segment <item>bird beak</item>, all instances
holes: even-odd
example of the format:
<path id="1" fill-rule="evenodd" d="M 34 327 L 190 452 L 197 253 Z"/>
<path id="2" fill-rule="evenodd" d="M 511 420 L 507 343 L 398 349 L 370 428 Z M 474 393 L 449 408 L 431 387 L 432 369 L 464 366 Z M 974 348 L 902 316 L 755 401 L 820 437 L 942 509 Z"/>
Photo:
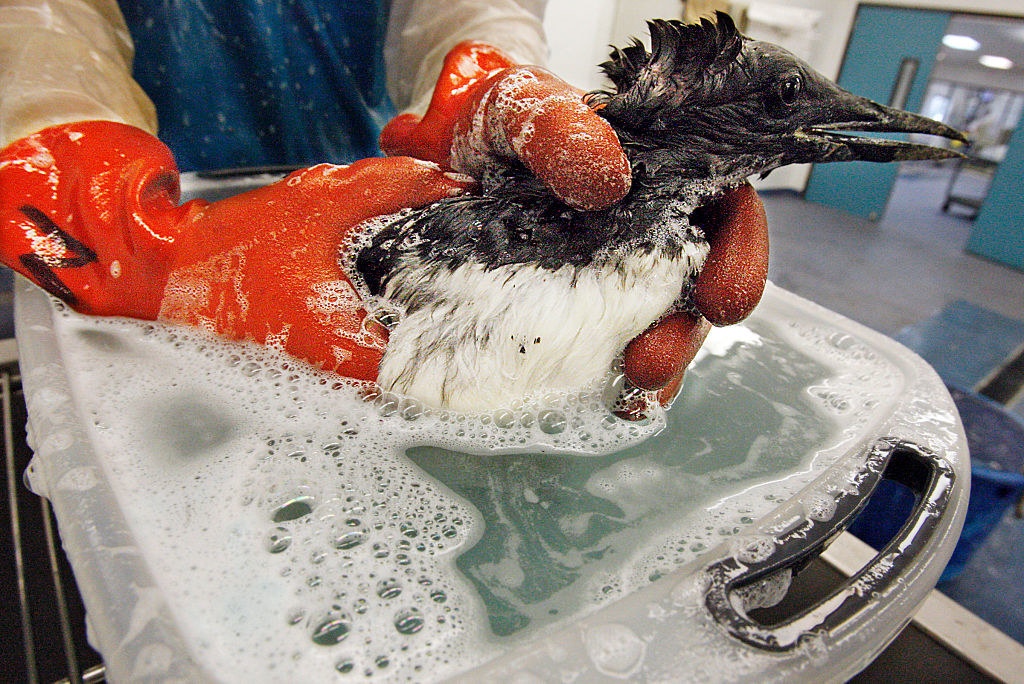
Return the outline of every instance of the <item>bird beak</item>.
<path id="1" fill-rule="evenodd" d="M 928 118 L 879 104 L 868 99 L 841 90 L 841 96 L 826 116 L 832 120 L 803 127 L 795 134 L 799 137 L 809 138 L 820 143 L 828 143 L 826 157 L 815 161 L 862 161 L 883 162 L 963 157 L 961 153 L 951 149 L 875 137 L 863 137 L 846 134 L 841 131 L 900 133 L 916 133 L 934 135 L 962 142 L 967 142 L 962 133 L 946 125 Z"/>

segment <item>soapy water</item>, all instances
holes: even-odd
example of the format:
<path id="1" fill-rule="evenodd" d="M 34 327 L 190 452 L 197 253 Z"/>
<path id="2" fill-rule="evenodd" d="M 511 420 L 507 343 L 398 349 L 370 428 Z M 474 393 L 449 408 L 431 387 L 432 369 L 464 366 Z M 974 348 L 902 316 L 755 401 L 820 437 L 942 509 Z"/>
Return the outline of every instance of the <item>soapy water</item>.
<path id="1" fill-rule="evenodd" d="M 289 680 L 342 675 L 421 680 L 459 673 L 552 625 L 577 618 L 660 577 L 727 539 L 786 499 L 812 478 L 817 456 L 844 435 L 831 411 L 811 389 L 852 373 L 877 373 L 877 359 L 830 356 L 799 342 L 810 333 L 754 324 L 715 331 L 702 351 L 669 418 L 632 424 L 609 415 L 600 392 L 545 399 L 477 417 L 427 409 L 406 398 L 383 394 L 368 400 L 364 389 L 321 374 L 272 349 L 220 341 L 197 332 L 133 321 L 87 318 L 65 311 L 56 328 L 78 401 L 131 529 L 196 658 L 217 679 Z M 607 671 L 632 671 L 634 655 L 594 645 Z M 870 412 L 872 395 L 862 387 L 844 397 L 852 414 Z M 849 384 L 835 381 L 833 391 L 842 394 Z"/>

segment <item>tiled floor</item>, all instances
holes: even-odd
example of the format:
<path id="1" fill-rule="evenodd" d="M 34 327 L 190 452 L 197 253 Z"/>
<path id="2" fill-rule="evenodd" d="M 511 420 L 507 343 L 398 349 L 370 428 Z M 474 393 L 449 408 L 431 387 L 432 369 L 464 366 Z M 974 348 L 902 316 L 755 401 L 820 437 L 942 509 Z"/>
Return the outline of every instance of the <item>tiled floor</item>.
<path id="1" fill-rule="evenodd" d="M 998 314 L 990 310 L 962 300 L 946 303 L 936 314 L 895 333 L 894 337 L 926 359 L 947 383 L 965 389 L 978 388 L 989 380 L 994 372 L 1024 347 L 1024 322 Z"/>
<path id="2" fill-rule="evenodd" d="M 951 301 L 964 300 L 1011 318 L 1020 318 L 1024 308 L 1024 272 L 963 252 L 971 222 L 940 212 L 949 171 L 926 166 L 900 175 L 886 214 L 877 224 L 821 205 L 808 203 L 791 193 L 764 193 L 772 241 L 769 277 L 781 286 L 884 333 L 891 335 L 934 314 Z"/>

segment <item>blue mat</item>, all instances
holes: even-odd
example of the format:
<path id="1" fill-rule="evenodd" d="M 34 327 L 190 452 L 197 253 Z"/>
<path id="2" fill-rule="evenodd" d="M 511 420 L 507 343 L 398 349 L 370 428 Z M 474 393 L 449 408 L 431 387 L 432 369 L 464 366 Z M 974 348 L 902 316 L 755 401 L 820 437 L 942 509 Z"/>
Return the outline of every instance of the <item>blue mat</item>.
<path id="1" fill-rule="evenodd" d="M 995 369 L 1003 365 L 1013 353 L 1024 345 L 1024 321 L 1014 320 L 965 301 L 955 301 L 948 304 L 937 314 L 919 323 L 903 329 L 895 335 L 895 339 L 915 351 L 931 364 L 947 384 L 972 390 Z"/>
<path id="2" fill-rule="evenodd" d="M 1002 520 L 983 545 L 979 548 L 955 581 L 940 583 L 939 590 L 991 624 L 1019 642 L 1024 643 L 1024 550 L 1024 519 L 1017 519 L 1012 509 L 1007 511 Z"/>
<path id="3" fill-rule="evenodd" d="M 963 422 L 971 457 L 971 492 L 964 527 L 952 556 L 939 582 L 955 582 L 1004 517 L 1005 512 L 1013 508 L 1024 492 L 1024 423 L 998 403 L 979 395 L 950 387 L 950 391 Z M 849 528 L 850 532 L 877 549 L 883 548 L 911 514 L 916 498 L 910 488 L 885 479 L 873 493 L 866 507 Z M 1016 588 L 1024 591 L 1024 586 Z"/>
<path id="4" fill-rule="evenodd" d="M 1018 353 L 1024 343 L 1024 322 L 1006 317 L 965 301 L 956 301 L 948 304 L 935 315 L 898 333 L 896 339 L 916 352 L 932 365 L 947 384 L 967 388 L 975 388 Z M 1024 519 L 1015 518 L 1012 505 L 986 539 L 976 549 L 956 578 L 939 584 L 940 590 L 1016 640 L 1024 642 Z M 1024 402 L 1019 402 L 1009 410 L 1013 415 L 1024 418 Z M 972 444 L 972 450 L 982 455 L 986 450 Z M 978 497 L 984 494 L 982 486 L 978 486 Z M 984 446 L 1005 447 L 1005 443 Z"/>

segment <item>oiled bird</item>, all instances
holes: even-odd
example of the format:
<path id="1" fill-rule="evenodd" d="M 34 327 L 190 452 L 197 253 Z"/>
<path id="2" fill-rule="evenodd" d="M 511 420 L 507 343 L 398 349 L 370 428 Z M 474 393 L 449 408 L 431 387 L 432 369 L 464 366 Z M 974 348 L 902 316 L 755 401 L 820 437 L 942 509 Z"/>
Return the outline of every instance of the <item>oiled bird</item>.
<path id="1" fill-rule="evenodd" d="M 916 132 L 963 140 L 960 133 L 938 122 L 881 105 L 843 90 L 783 48 L 742 36 L 728 16 L 723 13 L 695 24 L 661 20 L 650 22 L 651 50 L 638 41 L 614 52 L 602 68 L 614 87 L 589 94 L 588 103 L 612 125 L 631 164 L 634 180 L 626 198 L 605 211 L 579 211 L 565 204 L 523 166 L 512 159 L 495 159 L 483 170 L 480 195 L 455 197 L 386 219 L 370 243 L 349 257 L 369 293 L 390 301 L 399 315 L 378 373 L 384 390 L 415 396 L 430 404 L 470 411 L 504 405 L 513 399 L 551 390 L 576 391 L 601 381 L 630 340 L 672 309 L 698 310 L 689 294 L 709 250 L 698 209 L 748 177 L 793 163 L 865 160 L 882 162 L 954 156 L 948 149 L 852 134 L 848 131 Z"/>

